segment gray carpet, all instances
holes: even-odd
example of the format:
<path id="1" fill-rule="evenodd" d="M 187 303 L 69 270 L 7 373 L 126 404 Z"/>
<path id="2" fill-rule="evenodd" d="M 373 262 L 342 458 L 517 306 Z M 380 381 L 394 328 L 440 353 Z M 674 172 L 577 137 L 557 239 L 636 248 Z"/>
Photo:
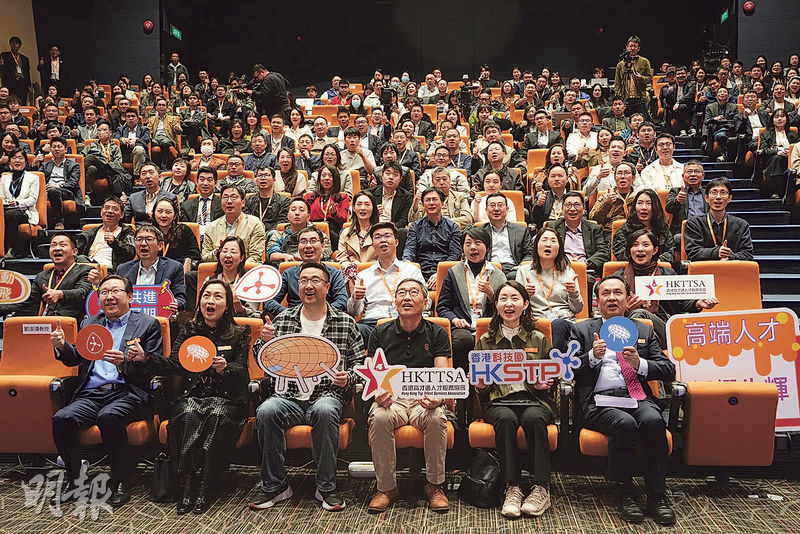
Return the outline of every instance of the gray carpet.
<path id="1" fill-rule="evenodd" d="M 151 468 L 144 468 L 134 476 L 134 496 L 131 502 L 110 515 L 102 510 L 96 522 L 88 516 L 82 521 L 72 515 L 74 505 L 65 505 L 63 518 L 52 517 L 46 504 L 40 515 L 26 506 L 21 484 L 36 473 L 24 474 L 12 464 L 0 466 L 0 532 L 5 533 L 247 533 L 402 533 L 507 534 L 530 532 L 553 533 L 636 533 L 640 532 L 717 533 L 800 533 L 800 482 L 793 480 L 741 479 L 738 484 L 724 487 L 709 484 L 702 478 L 669 478 L 668 482 L 678 519 L 676 527 L 661 529 L 649 519 L 637 526 L 624 523 L 616 516 L 615 499 L 602 477 L 554 473 L 552 487 L 553 507 L 538 519 L 526 518 L 507 520 L 496 510 L 477 509 L 460 501 L 454 491 L 450 491 L 451 510 L 444 514 L 431 513 L 419 496 L 419 486 L 401 476 L 402 500 L 386 513 L 372 516 L 366 512 L 366 504 L 374 490 L 374 479 L 350 479 L 344 471 L 340 472 L 339 487 L 348 507 L 340 513 L 324 512 L 313 498 L 314 487 L 313 470 L 293 467 L 290 472 L 295 497 L 267 511 L 251 512 L 247 505 L 258 476 L 257 467 L 235 466 L 219 481 L 219 499 L 206 514 L 177 517 L 173 505 L 148 502 Z M 447 484 L 458 483 L 458 475 L 451 473 Z M 777 496 L 783 500 L 767 499 L 767 494 Z M 759 498 L 748 498 L 755 493 Z"/>

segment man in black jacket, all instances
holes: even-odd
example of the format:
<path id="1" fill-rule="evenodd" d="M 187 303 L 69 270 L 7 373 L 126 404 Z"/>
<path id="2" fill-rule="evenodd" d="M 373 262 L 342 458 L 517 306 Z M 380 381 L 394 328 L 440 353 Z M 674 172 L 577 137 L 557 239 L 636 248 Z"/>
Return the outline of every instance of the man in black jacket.
<path id="1" fill-rule="evenodd" d="M 289 116 L 290 106 L 287 93 L 289 85 L 288 80 L 280 73 L 268 71 L 262 64 L 256 64 L 253 68 L 253 80 L 252 87 L 246 90 L 246 91 L 252 98 L 257 107 L 259 113 L 271 118 L 276 114 L 280 114 L 287 120 Z"/>
<path id="2" fill-rule="evenodd" d="M 585 208 L 583 197 L 579 191 L 568 191 L 563 198 L 563 217 L 556 220 L 547 222 L 546 226 L 554 228 L 564 243 L 564 251 L 571 261 L 581 261 L 586 262 L 588 270 L 597 274 L 602 273 L 603 264 L 610 259 L 610 249 L 602 228 L 595 222 L 584 218 Z"/>
<path id="3" fill-rule="evenodd" d="M 27 103 L 27 97 L 31 87 L 30 72 L 30 63 L 28 57 L 19 52 L 23 41 L 17 36 L 13 36 L 9 39 L 10 51 L 0 53 L 0 76 L 11 94 L 18 96 L 23 104 Z"/>

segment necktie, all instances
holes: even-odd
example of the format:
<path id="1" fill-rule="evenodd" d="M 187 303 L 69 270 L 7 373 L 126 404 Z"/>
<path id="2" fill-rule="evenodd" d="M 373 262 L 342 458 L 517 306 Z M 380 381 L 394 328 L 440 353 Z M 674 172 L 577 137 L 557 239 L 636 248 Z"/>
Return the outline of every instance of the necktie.
<path id="1" fill-rule="evenodd" d="M 629 392 L 630 397 L 637 400 L 644 400 L 646 396 L 639 380 L 636 372 L 631 365 L 622 356 L 622 352 L 617 353 L 618 362 L 620 366 L 622 374 Z"/>
<path id="2" fill-rule="evenodd" d="M 207 220 L 208 211 L 207 206 L 208 199 L 201 199 L 201 214 L 200 221 L 199 221 L 201 225 L 205 225 Z"/>

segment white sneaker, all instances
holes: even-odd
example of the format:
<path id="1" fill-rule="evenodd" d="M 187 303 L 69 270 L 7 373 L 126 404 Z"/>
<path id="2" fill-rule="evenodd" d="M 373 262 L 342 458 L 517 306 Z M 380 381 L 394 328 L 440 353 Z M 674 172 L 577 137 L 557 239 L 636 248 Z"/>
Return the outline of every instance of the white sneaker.
<path id="1" fill-rule="evenodd" d="M 521 505 L 523 497 L 523 494 L 519 486 L 508 486 L 506 489 L 505 499 L 502 508 L 501 513 L 504 517 L 517 518 L 521 516 Z"/>
<path id="2" fill-rule="evenodd" d="M 521 509 L 526 515 L 537 516 L 541 516 L 551 505 L 550 495 L 548 490 L 544 486 L 535 485 L 530 494 L 526 497 Z"/>

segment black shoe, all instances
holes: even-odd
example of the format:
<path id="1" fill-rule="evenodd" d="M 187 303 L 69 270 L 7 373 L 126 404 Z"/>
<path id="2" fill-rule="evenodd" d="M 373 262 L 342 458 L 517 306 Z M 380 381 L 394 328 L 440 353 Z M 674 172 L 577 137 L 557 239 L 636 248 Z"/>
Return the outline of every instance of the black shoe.
<path id="1" fill-rule="evenodd" d="M 208 510 L 210 502 L 207 496 L 208 489 L 208 485 L 206 480 L 201 478 L 198 488 L 195 503 L 192 512 L 195 514 L 201 514 Z"/>
<path id="2" fill-rule="evenodd" d="M 282 487 L 275 491 L 271 492 L 260 491 L 254 500 L 249 503 L 250 510 L 263 510 L 269 508 L 282 501 L 289 499 L 293 493 L 291 487 L 287 484 L 286 486 Z"/>
<path id="3" fill-rule="evenodd" d="M 61 489 L 60 494 L 52 497 L 50 503 L 53 507 L 67 504 L 72 501 L 77 500 L 78 496 L 77 487 L 73 482 L 65 482 Z"/>
<path id="4" fill-rule="evenodd" d="M 315 498 L 321 502 L 323 509 L 330 511 L 339 511 L 345 508 L 345 502 L 338 494 L 335 489 L 329 492 L 324 492 L 318 489 L 315 491 Z"/>
<path id="5" fill-rule="evenodd" d="M 651 496 L 653 497 L 648 496 L 646 508 L 646 514 L 651 517 L 660 525 L 666 526 L 673 525 L 676 521 L 675 515 L 666 497 L 663 495 Z"/>
<path id="6" fill-rule="evenodd" d="M 183 477 L 183 490 L 180 499 L 178 500 L 176 510 L 178 515 L 182 515 L 191 511 L 194 505 L 192 497 L 192 477 L 188 475 Z"/>
<path id="7" fill-rule="evenodd" d="M 626 493 L 621 498 L 619 505 L 619 512 L 622 519 L 630 523 L 639 523 L 644 520 L 644 516 L 640 506 L 631 493 Z"/>
<path id="8" fill-rule="evenodd" d="M 131 494 L 129 484 L 126 480 L 117 484 L 114 488 L 107 502 L 113 507 L 119 507 L 129 502 L 131 498 Z"/>

